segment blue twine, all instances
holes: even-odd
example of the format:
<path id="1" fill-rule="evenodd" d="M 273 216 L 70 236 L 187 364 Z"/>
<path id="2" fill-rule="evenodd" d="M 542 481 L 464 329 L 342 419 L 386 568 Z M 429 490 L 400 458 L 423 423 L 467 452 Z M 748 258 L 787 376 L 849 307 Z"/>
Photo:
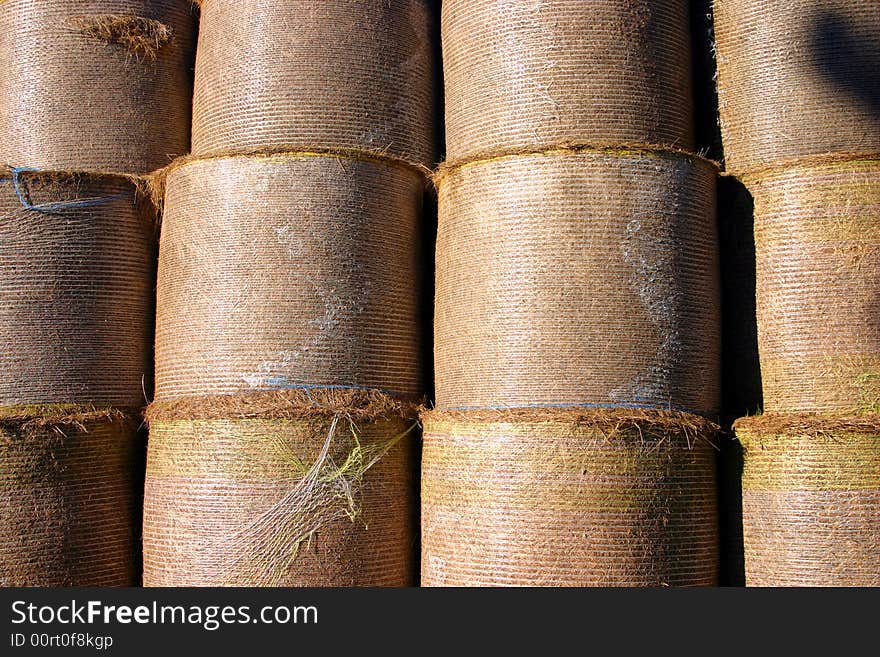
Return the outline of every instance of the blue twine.
<path id="1" fill-rule="evenodd" d="M 286 378 L 282 377 L 273 377 L 264 380 L 268 386 L 273 386 L 279 389 L 290 389 L 303 390 L 307 392 L 311 390 L 329 389 L 334 390 L 347 390 L 376 391 L 394 397 L 404 397 L 411 396 L 404 393 L 373 387 L 353 385 L 332 385 L 310 384 L 296 384 L 288 382 Z"/>
<path id="2" fill-rule="evenodd" d="M 16 167 L 12 170 L 12 181 L 15 192 L 21 204 L 26 210 L 44 213 L 60 212 L 66 210 L 91 207 L 126 197 L 125 193 L 102 197 L 95 197 L 54 203 L 38 204 L 33 204 L 23 190 L 23 182 L 21 178 L 21 173 L 38 172 L 42 171 L 36 168 Z"/>

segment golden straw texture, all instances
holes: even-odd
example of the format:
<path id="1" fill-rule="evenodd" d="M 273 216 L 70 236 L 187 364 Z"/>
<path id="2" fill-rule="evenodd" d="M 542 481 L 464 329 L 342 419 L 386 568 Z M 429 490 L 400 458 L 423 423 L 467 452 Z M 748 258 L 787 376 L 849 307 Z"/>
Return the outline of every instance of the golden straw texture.
<path id="1" fill-rule="evenodd" d="M 49 169 L 96 170 L 143 174 L 168 164 L 173 157 L 189 151 L 192 82 L 191 71 L 195 37 L 194 6 L 184 0 L 9 0 L 0 4 L 0 132 L 0 163 Z"/>
<path id="2" fill-rule="evenodd" d="M 377 152 L 411 163 L 430 166 L 436 161 L 433 116 L 435 110 L 433 25 L 429 3 L 424 0 L 339 0 L 316 2 L 312 0 L 257 0 L 215 1 L 203 2 L 196 70 L 193 116 L 193 152 L 201 156 L 236 149 L 264 150 L 320 148 Z"/>
<path id="3" fill-rule="evenodd" d="M 133 586 L 138 584 L 139 565 L 137 561 L 138 512 L 137 500 L 142 482 L 138 474 L 142 444 L 136 433 L 137 423 L 117 413 L 63 407 L 36 409 L 0 409 L 0 586 Z"/>
<path id="4" fill-rule="evenodd" d="M 446 0 L 442 6 L 442 32 L 446 98 L 447 160 L 457 163 L 489 154 L 527 149 L 540 150 L 566 143 L 647 143 L 693 148 L 693 112 L 688 7 L 686 0 L 655 2 L 647 0 L 548 0 L 534 1 Z"/>
<path id="5" fill-rule="evenodd" d="M 425 180 L 413 169 L 389 166 L 372 160 L 301 154 L 258 157 L 231 157 L 191 162 L 173 170 L 168 176 L 159 264 L 156 343 L 157 399 L 188 395 L 219 394 L 315 385 L 369 387 L 407 395 L 422 393 L 419 287 L 422 275 L 419 219 Z"/>
<path id="6" fill-rule="evenodd" d="M 794 166 L 745 180 L 754 198 L 758 332 L 764 404 L 766 411 L 846 411 L 880 409 L 880 307 L 877 295 L 880 285 L 880 232 L 876 229 L 880 210 L 880 161 L 852 161 L 810 166 Z"/>
<path id="7" fill-rule="evenodd" d="M 422 584 L 428 586 L 485 586 L 489 585 L 598 586 L 714 585 L 717 581 L 718 547 L 715 472 L 714 425 L 695 417 L 669 413 L 543 409 L 496 412 L 432 412 L 423 416 L 425 438 L 422 471 Z"/>
<path id="8" fill-rule="evenodd" d="M 416 491 L 413 431 L 415 422 L 398 417 L 374 421 L 354 421 L 341 413 L 308 419 L 151 419 L 144 513 L 144 584 L 148 586 L 407 586 L 415 583 L 415 531 Z"/>
<path id="9" fill-rule="evenodd" d="M 560 152 L 490 159 L 446 172 L 440 177 L 435 328 L 436 405 L 441 409 L 547 405 L 600 405 L 665 408 L 702 413 L 717 412 L 720 401 L 719 263 L 715 218 L 715 178 L 713 166 L 697 158 L 635 150 Z"/>
<path id="10" fill-rule="evenodd" d="M 152 208 L 139 200 L 132 181 L 119 177 L 76 174 L 20 173 L 14 181 L 10 171 L 0 171 L 0 400 L 0 404 L 73 403 L 138 407 L 144 404 L 145 387 L 151 385 L 152 315 L 155 268 L 155 215 Z"/>
<path id="11" fill-rule="evenodd" d="M 736 424 L 736 432 L 745 449 L 742 485 L 746 583 L 752 586 L 880 586 L 880 419 L 876 414 L 863 417 L 825 419 L 820 416 L 769 416 L 740 419 Z"/>
<path id="12" fill-rule="evenodd" d="M 715 0 L 714 7 L 720 117 L 727 170 L 738 173 L 776 161 L 811 155 L 839 152 L 880 153 L 880 14 L 876 0 Z"/>

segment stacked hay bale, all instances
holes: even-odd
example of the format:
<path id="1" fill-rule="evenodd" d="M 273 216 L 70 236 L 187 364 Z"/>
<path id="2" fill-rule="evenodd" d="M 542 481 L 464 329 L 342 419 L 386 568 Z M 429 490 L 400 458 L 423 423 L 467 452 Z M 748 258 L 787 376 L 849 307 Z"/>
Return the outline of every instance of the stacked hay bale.
<path id="1" fill-rule="evenodd" d="M 152 300 L 155 266 L 155 211 L 140 193 L 139 176 L 167 163 L 169 156 L 187 150 L 191 85 L 188 74 L 194 31 L 192 8 L 186 0 L 10 0 L 0 4 L 0 164 L 0 281 L 0 550 L 0 585 L 134 585 L 139 579 L 138 538 L 143 444 L 137 433 L 151 375 Z"/>
<path id="2" fill-rule="evenodd" d="M 415 582 L 415 413 L 423 393 L 420 221 L 427 169 L 435 159 L 432 130 L 433 88 L 432 16 L 424 0 L 315 2 L 298 0 L 280 2 L 203 0 L 195 83 L 192 154 L 164 171 L 164 211 L 159 263 L 156 342 L 156 398 L 148 413 L 150 428 L 144 515 L 144 580 L 146 585 L 406 585 Z"/>
<path id="3" fill-rule="evenodd" d="M 880 337 L 876 297 L 880 286 L 880 235 L 875 224 L 880 211 L 880 89 L 877 54 L 880 50 L 880 14 L 872 1 L 798 0 L 783 4 L 757 0 L 716 0 L 715 12 L 721 120 L 728 173 L 740 179 L 753 196 L 758 334 L 765 415 L 740 419 L 734 427 L 744 447 L 743 503 L 746 582 L 753 585 L 880 585 L 880 406 Z"/>
<path id="4" fill-rule="evenodd" d="M 195 27 L 191 4 L 185 0 L 7 0 L 0 11 L 0 53 L 4 73 L 0 88 L 0 149 L 5 163 L 48 170 L 64 169 L 143 174 L 165 166 L 171 158 L 188 150 L 192 82 L 190 70 Z"/>
<path id="5" fill-rule="evenodd" d="M 717 518 L 712 416 L 719 406 L 719 294 L 714 165 L 686 150 L 693 147 L 688 2 L 554 0 L 540 3 L 503 3 L 448 0 L 443 3 L 442 25 L 446 92 L 447 161 L 437 176 L 439 199 L 435 331 L 436 409 L 425 414 L 422 482 L 422 582 L 427 585 L 712 585 L 717 579 Z"/>

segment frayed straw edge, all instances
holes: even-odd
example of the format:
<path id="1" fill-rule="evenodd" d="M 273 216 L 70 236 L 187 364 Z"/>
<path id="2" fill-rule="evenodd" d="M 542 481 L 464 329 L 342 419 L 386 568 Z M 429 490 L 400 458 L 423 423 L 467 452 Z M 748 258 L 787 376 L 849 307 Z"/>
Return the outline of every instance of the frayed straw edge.
<path id="1" fill-rule="evenodd" d="M 77 178 L 97 180 L 106 179 L 118 179 L 127 181 L 134 186 L 137 192 L 146 193 L 147 189 L 149 174 L 142 175 L 111 171 L 83 170 L 48 169 L 27 171 L 28 177 L 37 178 L 45 178 L 51 180 L 57 178 Z M 0 166 L 0 180 L 11 179 L 16 166 L 5 164 Z"/>
<path id="2" fill-rule="evenodd" d="M 854 434 L 880 437 L 880 414 L 871 412 L 862 414 L 842 415 L 833 415 L 817 413 L 771 413 L 740 418 L 733 425 L 733 430 L 738 433 L 759 436 L 780 436 L 829 437 L 841 434 Z"/>
<path id="3" fill-rule="evenodd" d="M 436 188 L 448 177 L 458 171 L 466 168 L 513 158 L 530 157 L 543 157 L 589 155 L 611 155 L 628 156 L 639 155 L 663 159 L 685 159 L 708 166 L 716 172 L 720 171 L 722 164 L 701 154 L 679 148 L 648 143 L 602 142 L 585 143 L 573 142 L 559 142 L 545 147 L 530 146 L 518 149 L 511 149 L 481 152 L 464 159 L 448 161 L 440 164 L 432 176 L 432 181 Z"/>
<path id="4" fill-rule="evenodd" d="M 669 438 L 684 438 L 690 447 L 698 443 L 706 443 L 717 449 L 715 438 L 720 431 L 720 426 L 703 417 L 676 411 L 631 409 L 623 408 L 518 408 L 457 411 L 453 410 L 432 410 L 422 412 L 420 418 L 428 432 L 432 423 L 471 424 L 537 424 L 593 428 L 609 440 L 635 432 L 646 441 L 662 441 Z"/>
<path id="5" fill-rule="evenodd" d="M 341 160 L 352 160 L 375 163 L 416 174 L 426 181 L 430 179 L 433 171 L 425 165 L 388 155 L 386 151 L 376 151 L 365 149 L 330 148 L 302 146 L 291 144 L 284 144 L 266 148 L 258 148 L 229 149 L 221 152 L 204 154 L 190 154 L 177 158 L 167 166 L 151 173 L 146 176 L 151 198 L 157 207 L 162 208 L 168 177 L 176 170 L 191 164 L 228 159 L 243 159 L 264 160 L 276 158 L 292 159 L 314 157 L 320 157 Z"/>
<path id="6" fill-rule="evenodd" d="M 58 181 L 66 179 L 71 180 L 85 179 L 98 181 L 104 179 L 118 180 L 125 181 L 133 187 L 133 199 L 136 204 L 148 201 L 152 228 L 157 231 L 159 226 L 158 207 L 153 200 L 150 179 L 152 174 L 140 175 L 109 171 L 47 169 L 27 172 L 27 177 L 36 180 Z M 0 165 L 0 182 L 12 179 L 14 167 L 10 165 Z"/>
<path id="7" fill-rule="evenodd" d="M 182 421 L 227 420 L 257 419 L 264 420 L 315 419 L 338 415 L 357 421 L 373 421 L 397 417 L 405 419 L 414 419 L 423 408 L 424 400 L 420 398 L 400 399 L 376 390 L 316 388 L 312 389 L 295 389 L 228 395 L 197 396 L 155 401 L 146 409 L 145 416 L 148 423 Z"/>
<path id="8" fill-rule="evenodd" d="M 880 166 L 880 155 L 875 152 L 846 151 L 844 152 L 833 152 L 780 159 L 771 163 L 749 168 L 728 170 L 721 172 L 720 176 L 736 178 L 747 184 L 754 184 L 759 183 L 768 178 L 785 175 L 793 170 L 820 168 L 825 166 L 832 167 L 836 165 L 867 165 Z M 845 166 L 840 167 L 845 170 Z"/>
<path id="9" fill-rule="evenodd" d="M 156 20 L 133 15 L 111 14 L 94 16 L 75 16 L 68 19 L 69 23 L 77 28 L 85 35 L 108 44 L 119 46 L 135 54 L 155 62 L 161 49 L 172 41 L 172 31 L 170 27 Z"/>
<path id="10" fill-rule="evenodd" d="M 82 431 L 87 431 L 87 425 L 99 422 L 137 422 L 141 411 L 134 408 L 99 407 L 88 405 L 66 404 L 35 404 L 0 407 L 0 430 L 28 433 L 48 428 L 55 429 L 66 427 L 74 427 Z"/>

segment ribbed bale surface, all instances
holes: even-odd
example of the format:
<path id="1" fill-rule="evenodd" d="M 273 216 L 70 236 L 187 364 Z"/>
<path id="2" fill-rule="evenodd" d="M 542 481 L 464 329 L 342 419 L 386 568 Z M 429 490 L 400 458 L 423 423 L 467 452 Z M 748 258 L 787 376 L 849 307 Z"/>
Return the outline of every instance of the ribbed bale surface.
<path id="1" fill-rule="evenodd" d="M 744 447 L 743 492 L 743 513 L 746 583 L 753 586 L 879 586 L 880 580 L 880 419 L 875 415 L 846 418 L 823 418 L 815 416 L 768 416 L 740 419 L 736 424 L 736 432 Z"/>
<path id="2" fill-rule="evenodd" d="M 521 2 L 478 0 L 446 0 L 442 7 L 442 33 L 446 95 L 447 160 L 457 162 L 514 150 L 539 150 L 567 143 L 590 144 L 648 143 L 692 148 L 694 139 L 688 5 L 686 1 L 651 2 L 647 0 L 550 0 Z"/>
<path id="3" fill-rule="evenodd" d="M 499 158 L 475 163 L 444 173 L 439 182 L 435 340 L 437 406 L 441 409 L 565 405 L 649 407 L 710 413 L 719 410 L 720 347 L 718 245 L 715 224 L 714 167 L 699 159 L 641 151 L 582 151 Z"/>
<path id="4" fill-rule="evenodd" d="M 149 384 L 152 332 L 152 299 L 155 270 L 155 216 L 153 210 L 139 200 L 133 183 L 122 177 L 75 174 L 29 173 L 0 172 L 0 404 L 71 403 L 138 407 L 144 403 L 144 386 Z"/>
<path id="5" fill-rule="evenodd" d="M 718 550 L 714 447 L 710 444 L 716 428 L 705 420 L 680 414 L 569 410 L 432 412 L 423 417 L 425 435 L 422 474 L 422 584 L 429 586 L 541 585 L 546 586 L 622 586 L 711 585 L 717 582 Z"/>
<path id="6" fill-rule="evenodd" d="M 239 150 L 299 150 L 310 148 L 377 152 L 409 162 L 431 166 L 436 160 L 433 128 L 435 104 L 432 13 L 426 0 L 336 0 L 332 2 L 244 0 L 231 1 L 203 0 L 195 81 L 192 151 L 201 156 Z"/>
<path id="7" fill-rule="evenodd" d="M 148 586 L 405 586 L 415 584 L 416 483 L 412 431 L 414 421 L 391 417 L 372 421 L 341 419 L 334 429 L 331 413 L 311 417 L 206 419 L 152 418 L 144 508 L 144 583 Z"/>
<path id="8" fill-rule="evenodd" d="M 419 285 L 421 270 L 418 221 L 425 181 L 416 171 L 369 160 L 303 155 L 222 158 L 192 162 L 172 171 L 168 178 L 159 266 L 156 343 L 157 399 L 202 394 L 221 394 L 314 385 L 368 387 L 409 395 L 421 394 Z"/>
<path id="9" fill-rule="evenodd" d="M 847 411 L 877 408 L 880 403 L 880 310 L 877 293 L 880 288 L 880 234 L 875 227 L 880 211 L 880 161 L 854 161 L 817 165 L 794 166 L 746 179 L 755 201 L 756 274 L 758 333 L 765 411 Z"/>
<path id="10" fill-rule="evenodd" d="M 195 33 L 193 4 L 185 0 L 9 0 L 0 4 L 0 143 L 0 163 L 44 168 L 144 173 L 167 165 L 174 156 L 186 153 L 189 147 L 192 85 L 191 72 Z"/>
<path id="11" fill-rule="evenodd" d="M 4 408 L 0 413 L 0 586 L 135 586 L 140 566 L 135 563 L 138 530 L 135 475 L 141 446 L 136 433 L 137 424 L 111 413 L 48 408 L 41 411 Z"/>
<path id="12" fill-rule="evenodd" d="M 833 152 L 880 152 L 880 77 L 876 74 L 880 63 L 880 13 L 875 0 L 716 0 L 714 9 L 721 124 L 727 170 L 739 172 L 784 159 Z"/>

